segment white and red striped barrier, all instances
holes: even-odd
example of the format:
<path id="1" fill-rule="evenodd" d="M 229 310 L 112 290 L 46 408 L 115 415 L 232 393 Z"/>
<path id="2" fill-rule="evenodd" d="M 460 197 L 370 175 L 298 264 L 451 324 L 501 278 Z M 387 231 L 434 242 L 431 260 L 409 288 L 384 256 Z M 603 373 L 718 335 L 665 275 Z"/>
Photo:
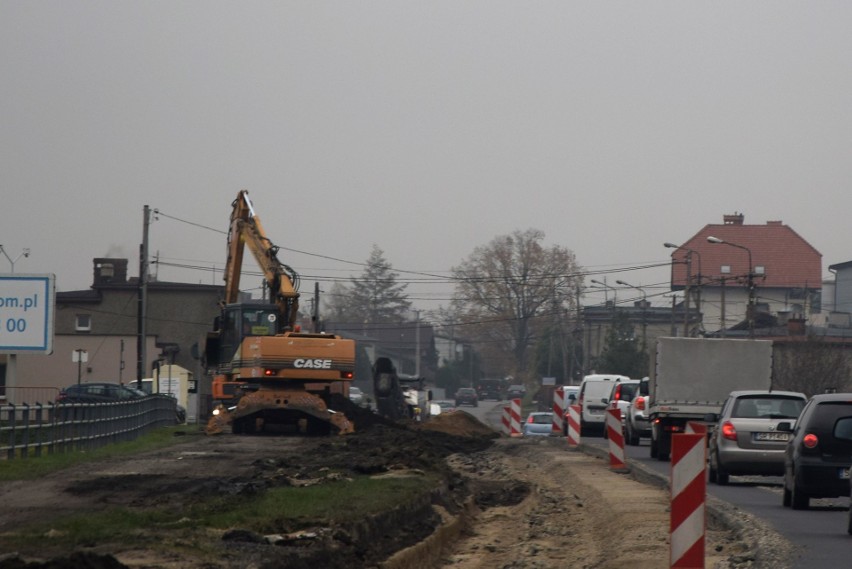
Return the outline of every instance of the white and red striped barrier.
<path id="1" fill-rule="evenodd" d="M 504 406 L 501 419 L 501 429 L 502 433 L 508 436 L 511 432 L 510 406 Z"/>
<path id="2" fill-rule="evenodd" d="M 568 410 L 565 416 L 567 420 L 567 440 L 568 446 L 573 448 L 578 446 L 580 443 L 580 423 L 581 405 L 569 405 Z"/>
<path id="3" fill-rule="evenodd" d="M 509 437 L 518 437 L 522 436 L 521 425 L 521 399 L 512 399 L 510 402 L 510 430 Z"/>
<path id="4" fill-rule="evenodd" d="M 563 419 L 564 409 L 564 389 L 560 387 L 554 390 L 553 407 L 552 433 L 554 433 L 561 436 L 563 432 L 564 418 Z"/>
<path id="5" fill-rule="evenodd" d="M 609 444 L 610 469 L 619 472 L 625 472 L 628 470 L 625 462 L 624 445 L 624 439 L 621 424 L 621 410 L 617 409 L 607 409 L 606 414 L 605 423 Z"/>
<path id="6" fill-rule="evenodd" d="M 705 546 L 706 454 L 706 434 L 676 434 L 672 436 L 671 465 L 670 568 L 704 568 Z"/>
<path id="7" fill-rule="evenodd" d="M 688 434 L 698 434 L 707 435 L 707 428 L 706 424 L 694 421 L 688 421 L 684 432 Z"/>

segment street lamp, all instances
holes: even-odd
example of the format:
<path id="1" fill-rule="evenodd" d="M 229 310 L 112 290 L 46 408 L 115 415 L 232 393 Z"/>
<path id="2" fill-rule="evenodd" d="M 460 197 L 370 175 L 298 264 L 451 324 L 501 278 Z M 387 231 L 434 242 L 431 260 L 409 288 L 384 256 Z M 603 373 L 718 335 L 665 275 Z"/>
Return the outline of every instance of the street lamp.
<path id="1" fill-rule="evenodd" d="M 701 311 L 701 278 L 702 272 L 700 255 L 697 251 L 687 247 L 666 241 L 663 246 L 667 248 L 682 249 L 687 251 L 686 258 L 686 273 L 684 303 L 685 312 L 684 321 L 684 336 L 688 336 L 689 318 L 689 303 L 692 275 L 691 277 L 692 255 L 698 256 L 698 270 L 696 300 L 696 310 L 700 317 Z"/>
<path id="2" fill-rule="evenodd" d="M 643 347 L 647 347 L 647 320 L 646 316 L 647 296 L 645 291 L 642 287 L 636 286 L 621 280 L 616 280 L 617 284 L 628 287 L 638 290 L 642 293 L 642 316 L 643 338 Z"/>
<path id="3" fill-rule="evenodd" d="M 615 291 L 616 291 L 615 287 L 612 287 L 612 286 L 600 281 L 591 278 L 590 282 L 594 284 L 601 285 L 599 286 L 605 287 L 605 289 L 611 289 Z M 615 304 L 617 301 L 617 297 L 614 293 L 614 299 L 613 303 Z M 605 303 L 608 302 L 607 293 L 606 295 L 606 290 L 605 291 Z"/>
<path id="4" fill-rule="evenodd" d="M 22 252 L 17 256 L 13 260 L 7 253 L 2 244 L 0 244 L 0 250 L 10 263 L 11 267 L 11 273 L 14 273 L 14 268 L 15 262 L 17 262 L 20 258 L 22 256 L 26 258 L 30 255 L 30 248 L 24 248 Z"/>
<path id="5" fill-rule="evenodd" d="M 749 328 L 749 337 L 754 338 L 755 299 L 755 295 L 753 273 L 752 252 L 749 248 L 742 245 L 723 240 L 713 236 L 707 236 L 707 242 L 715 244 L 723 244 L 745 250 L 748 255 L 748 302 L 746 314 Z"/>

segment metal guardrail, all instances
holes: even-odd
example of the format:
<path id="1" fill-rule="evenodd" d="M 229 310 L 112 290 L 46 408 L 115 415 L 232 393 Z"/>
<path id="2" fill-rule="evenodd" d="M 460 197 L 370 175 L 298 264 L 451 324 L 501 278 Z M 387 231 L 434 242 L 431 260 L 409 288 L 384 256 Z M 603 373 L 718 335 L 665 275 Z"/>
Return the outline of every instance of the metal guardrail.
<path id="1" fill-rule="evenodd" d="M 59 453 L 91 450 L 111 443 L 133 440 L 157 427 L 177 424 L 176 399 L 165 395 L 152 395 L 141 399 L 107 403 L 10 404 L 0 406 L 0 460 Z"/>

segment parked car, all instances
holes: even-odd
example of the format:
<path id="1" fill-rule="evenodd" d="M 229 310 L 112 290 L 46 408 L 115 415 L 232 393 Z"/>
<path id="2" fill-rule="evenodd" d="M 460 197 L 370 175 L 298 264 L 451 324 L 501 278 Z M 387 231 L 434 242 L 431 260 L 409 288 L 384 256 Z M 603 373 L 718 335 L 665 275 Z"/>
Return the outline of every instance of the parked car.
<path id="1" fill-rule="evenodd" d="M 503 400 L 503 384 L 502 380 L 496 379 L 484 379 L 479 381 L 478 388 L 478 398 L 481 400 L 492 399 L 498 401 Z"/>
<path id="2" fill-rule="evenodd" d="M 456 407 L 460 407 L 462 405 L 466 405 L 478 407 L 478 397 L 475 389 L 471 388 L 459 388 L 456 393 L 455 398 L 455 403 Z"/>
<path id="3" fill-rule="evenodd" d="M 528 415 L 526 420 L 523 425 L 522 432 L 523 436 L 550 436 L 553 426 L 553 412 L 533 412 Z"/>
<path id="4" fill-rule="evenodd" d="M 141 398 L 147 396 L 145 392 L 119 383 L 101 382 L 89 382 L 85 383 L 75 384 L 61 390 L 57 396 L 56 403 L 96 403 L 122 401 Z"/>
<path id="5" fill-rule="evenodd" d="M 618 409 L 621 415 L 621 432 L 624 433 L 624 418 L 629 404 L 638 389 L 640 381 L 631 379 L 621 381 L 614 384 L 611 389 L 607 401 L 607 410 Z M 604 438 L 608 438 L 607 430 L 604 428 L 603 434 Z"/>
<path id="6" fill-rule="evenodd" d="M 651 425 L 646 413 L 648 407 L 649 389 L 649 378 L 642 378 L 634 395 L 624 412 L 624 437 L 626 445 L 635 446 L 639 445 L 641 437 L 651 437 Z"/>
<path id="7" fill-rule="evenodd" d="M 630 380 L 627 376 L 607 374 L 593 374 L 585 376 L 581 384 L 578 399 L 578 403 L 581 407 L 580 428 L 581 436 L 587 436 L 593 433 L 603 433 L 605 426 L 605 413 L 608 401 L 608 396 L 614 384 L 621 381 Z"/>
<path id="8" fill-rule="evenodd" d="M 824 498 L 850 495 L 850 468 L 852 464 L 852 392 L 814 395 L 805 406 L 795 426 L 789 421 L 782 421 L 778 426 L 778 431 L 793 434 L 785 447 L 783 505 L 797 509 L 807 509 L 811 498 Z"/>
<path id="9" fill-rule="evenodd" d="M 510 385 L 507 390 L 506 394 L 508 399 L 524 398 L 526 392 L 526 388 L 522 385 Z"/>
<path id="10" fill-rule="evenodd" d="M 784 471 L 784 450 L 791 434 L 777 430 L 782 421 L 790 423 L 797 419 L 808 399 L 803 393 L 782 391 L 733 391 L 725 401 L 719 414 L 707 416 L 708 421 L 715 423 L 709 441 L 709 480 L 720 485 L 728 484 L 730 475 L 782 475 Z"/>

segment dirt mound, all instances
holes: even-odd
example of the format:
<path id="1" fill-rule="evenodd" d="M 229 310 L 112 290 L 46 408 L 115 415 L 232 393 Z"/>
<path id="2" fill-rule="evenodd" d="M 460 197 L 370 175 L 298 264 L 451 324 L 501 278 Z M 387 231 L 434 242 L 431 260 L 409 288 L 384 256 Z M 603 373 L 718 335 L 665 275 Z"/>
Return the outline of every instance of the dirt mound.
<path id="1" fill-rule="evenodd" d="M 427 421 L 416 424 L 415 429 L 421 429 L 441 432 L 452 435 L 464 437 L 479 437 L 496 438 L 500 435 L 470 414 L 463 411 L 456 411 L 454 412 L 441 414 L 431 418 Z"/>

